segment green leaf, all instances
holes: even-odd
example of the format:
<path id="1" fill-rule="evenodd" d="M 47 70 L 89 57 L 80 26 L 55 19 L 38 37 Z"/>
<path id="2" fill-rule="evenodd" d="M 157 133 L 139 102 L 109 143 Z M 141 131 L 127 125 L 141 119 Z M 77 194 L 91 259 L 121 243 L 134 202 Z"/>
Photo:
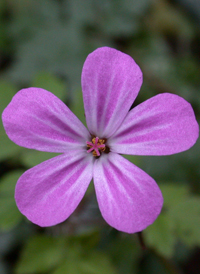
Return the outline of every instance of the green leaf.
<path id="1" fill-rule="evenodd" d="M 44 152 L 32 150 L 26 150 L 20 157 L 22 161 L 26 166 L 31 167 L 32 167 L 41 163 L 42 162 L 54 157 L 61 154 L 56 153 Z"/>
<path id="2" fill-rule="evenodd" d="M 176 220 L 171 217 L 170 212 L 175 209 L 173 208 L 178 205 L 186 199 L 189 195 L 189 189 L 187 185 L 183 185 L 172 183 L 167 183 L 159 185 L 162 192 L 164 200 L 164 204 L 163 211 L 154 223 L 150 226 L 144 231 L 145 239 L 147 241 L 148 245 L 155 249 L 159 253 L 167 257 L 171 257 L 173 254 L 174 248 L 176 241 L 176 237 L 174 232 L 176 224 Z"/>
<path id="3" fill-rule="evenodd" d="M 10 102 L 12 98 L 15 94 L 17 91 L 17 90 L 13 85 L 6 81 L 2 80 L 0 80 L 0 103 L 1 101 L 0 108 L 0 112 L 2 113 L 4 109 Z"/>
<path id="4" fill-rule="evenodd" d="M 20 274 L 39 273 L 51 270 L 52 269 L 60 263 L 64 256 L 64 242 L 62 238 L 54 238 L 49 236 L 37 235 L 30 238 L 22 252 L 21 257 L 17 264 L 15 273 Z"/>
<path id="5" fill-rule="evenodd" d="M 80 263 L 80 267 L 81 271 L 85 274 L 100 274 L 104 273 L 115 274 L 116 272 L 114 268 L 109 259 L 108 255 L 95 251 L 97 252 L 91 252 L 86 258 L 82 258 L 81 262 Z"/>
<path id="6" fill-rule="evenodd" d="M 36 74 L 34 79 L 33 80 L 31 85 L 34 87 L 37 87 L 45 89 L 55 94 L 58 98 L 63 99 L 67 98 L 66 97 L 66 86 L 65 82 L 57 77 L 53 74 L 48 72 L 40 72 Z"/>
<path id="7" fill-rule="evenodd" d="M 138 243 L 138 240 L 135 239 L 136 235 L 133 237 L 128 234 L 118 234 L 118 236 L 115 235 L 112 242 L 111 241 L 110 236 L 106 236 L 108 237 L 108 239 L 104 238 L 104 241 L 108 242 L 108 250 L 114 264 L 120 273 L 137 273 L 138 263 L 137 263 L 139 259 L 141 256 L 142 250 Z"/>
<path id="8" fill-rule="evenodd" d="M 0 136 L 1 144 L 0 157 L 0 161 L 11 156 L 21 150 L 21 147 L 18 146 L 11 141 L 6 134 L 1 119 L 0 124 Z M 2 114 L 3 111 L 10 102 L 12 99 L 12 98 L 17 91 L 17 89 L 11 84 L 5 81 L 1 80 L 0 81 L 0 113 Z"/>
<path id="9" fill-rule="evenodd" d="M 72 111 L 79 119 L 85 126 L 86 124 L 86 122 L 84 114 L 84 109 L 83 98 L 81 90 L 77 90 L 74 96 L 72 104 L 70 108 Z"/>
<path id="10" fill-rule="evenodd" d="M 159 185 L 159 186 L 163 195 L 164 201 L 164 207 L 167 208 L 174 208 L 174 206 L 185 200 L 189 195 L 189 187 L 186 185 L 174 183 L 166 183 Z"/>
<path id="11" fill-rule="evenodd" d="M 22 175 L 23 171 L 19 170 L 11 172 L 3 177 L 0 182 L 0 230 L 2 231 L 6 231 L 11 229 L 17 225 L 22 219 L 22 216 L 17 207 L 14 198 L 14 191 L 16 183 L 19 177 Z"/>
<path id="12" fill-rule="evenodd" d="M 16 58 L 17 62 L 14 63 L 6 73 L 6 76 L 18 83 L 26 83 L 31 80 L 34 74 L 38 71 L 48 71 L 54 74 L 59 75 L 70 81 L 70 88 L 80 86 L 80 78 L 81 70 L 85 57 L 86 57 L 85 48 L 83 44 L 83 39 L 81 33 L 81 28 L 71 22 L 56 19 L 51 21 L 48 17 L 48 24 L 45 24 L 44 19 L 47 11 L 44 4 L 43 14 L 40 16 L 41 21 L 39 25 L 40 27 L 36 32 L 32 29 L 34 31 L 34 35 L 30 35 L 29 39 L 19 39 L 19 37 L 16 32 L 15 43 L 19 40 L 19 46 L 17 47 Z M 29 36 L 30 27 L 26 30 Z M 38 12 L 36 12 L 34 19 L 38 16 Z M 38 2 L 37 11 L 40 5 Z M 48 6 L 49 1 L 46 1 Z"/>
<path id="13" fill-rule="evenodd" d="M 18 146 L 10 140 L 6 134 L 1 121 L 0 122 L 0 138 L 1 142 L 0 157 L 0 161 L 4 160 L 19 152 L 22 148 Z"/>
<path id="14" fill-rule="evenodd" d="M 178 238 L 180 238 L 184 243 L 190 247 L 197 245 L 199 246 L 200 244 L 200 198 L 198 197 L 192 196 L 194 197 L 190 197 L 184 201 L 181 202 L 174 207 L 170 212 L 170 216 L 176 225 L 175 230 L 177 234 Z"/>
<path id="15" fill-rule="evenodd" d="M 116 274 L 116 272 L 107 255 L 97 251 L 92 251 L 88 254 L 86 256 L 82 254 L 81 253 L 79 249 L 70 249 L 69 252 L 69 256 L 66 256 L 66 259 L 64 263 L 54 272 L 51 274 L 61 274 L 65 273 L 76 274 L 101 274 L 103 273 Z"/>
<path id="16" fill-rule="evenodd" d="M 74 261 L 70 261 L 66 260 L 66 262 L 60 265 L 52 274 L 62 274 L 66 273 L 75 274 L 82 274 L 82 272 L 80 272 L 79 264 L 78 263 Z"/>
<path id="17" fill-rule="evenodd" d="M 171 257 L 173 254 L 174 247 L 176 240 L 172 230 L 174 225 L 170 218 L 165 214 L 161 214 L 154 223 L 150 226 L 144 231 L 145 239 L 148 245 L 153 248 L 159 253 L 167 257 Z"/>
<path id="18" fill-rule="evenodd" d="M 138 31 L 139 23 L 139 18 L 148 7 L 151 1 L 143 0 L 135 0 L 134 3 L 130 0 L 106 1 L 105 0 L 97 3 L 97 7 L 99 12 L 103 16 L 104 20 L 99 21 L 99 26 L 102 30 L 102 32 L 110 36 L 130 36 Z"/>
<path id="19" fill-rule="evenodd" d="M 196 245 L 200 245 L 200 198 L 193 196 L 189 193 L 189 187 L 186 185 L 179 185 L 170 183 L 168 184 L 161 184 L 160 187 L 163 194 L 164 200 L 164 206 L 163 211 L 155 222 L 144 231 L 147 243 L 156 250 L 163 255 L 167 257 L 172 257 L 175 242 L 179 239 L 186 245 L 189 247 Z"/>
<path id="20" fill-rule="evenodd" d="M 140 167 L 142 162 L 142 157 L 138 156 L 128 155 L 123 155 L 124 159 L 125 158 L 131 162 L 135 165 L 138 165 L 136 166 Z"/>

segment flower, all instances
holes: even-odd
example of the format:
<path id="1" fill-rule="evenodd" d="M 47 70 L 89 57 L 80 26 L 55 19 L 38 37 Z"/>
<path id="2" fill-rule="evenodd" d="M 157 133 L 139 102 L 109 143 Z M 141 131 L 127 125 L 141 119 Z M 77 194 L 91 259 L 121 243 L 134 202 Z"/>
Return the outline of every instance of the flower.
<path id="1" fill-rule="evenodd" d="M 82 87 L 85 113 L 88 130 L 69 109 L 66 105 L 50 92 L 40 88 L 29 88 L 20 90 L 13 98 L 2 114 L 3 123 L 7 134 L 12 141 L 21 146 L 42 151 L 63 153 L 26 171 L 19 179 L 16 186 L 15 197 L 18 208 L 32 222 L 41 226 L 51 226 L 66 220 L 75 209 L 83 197 L 90 182 L 93 177 L 97 199 L 101 213 L 107 223 L 118 230 L 130 233 L 141 231 L 154 222 L 161 210 L 163 202 L 162 194 L 156 183 L 149 175 L 127 160 L 119 154 L 144 155 L 171 155 L 188 149 L 197 141 L 199 130 L 191 105 L 182 98 L 173 94 L 165 93 L 157 95 L 130 110 L 131 106 L 139 91 L 142 83 L 142 71 L 131 57 L 117 50 L 106 47 L 102 47 L 89 54 L 84 64 L 82 72 Z"/>

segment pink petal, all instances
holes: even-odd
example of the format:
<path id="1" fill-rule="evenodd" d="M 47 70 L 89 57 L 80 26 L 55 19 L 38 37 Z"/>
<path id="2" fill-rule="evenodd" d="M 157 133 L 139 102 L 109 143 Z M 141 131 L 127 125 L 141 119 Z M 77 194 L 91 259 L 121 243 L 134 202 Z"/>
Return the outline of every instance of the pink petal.
<path id="1" fill-rule="evenodd" d="M 112 152 L 106 155 L 102 155 L 94 164 L 94 182 L 98 203 L 103 217 L 108 224 L 121 231 L 129 233 L 133 233 L 141 231 L 154 222 L 161 210 L 163 202 L 162 194 L 155 181 L 143 171 L 121 156 Z"/>
<path id="2" fill-rule="evenodd" d="M 86 190 L 92 178 L 93 161 L 93 157 L 91 157 L 84 151 L 70 151 L 69 153 L 57 156 L 38 165 L 26 171 L 19 179 L 16 186 L 15 195 L 16 202 L 19 209 L 30 221 L 41 226 L 51 226 L 60 223 L 67 219 L 76 208 L 83 197 Z"/>
<path id="3" fill-rule="evenodd" d="M 121 126 L 110 139 L 108 144 L 110 147 L 111 151 L 124 154 L 141 155 L 168 155 L 180 152 L 188 149 L 195 144 L 199 134 L 199 128 L 192 108 L 190 104 L 182 98 L 173 94 L 164 93 L 153 97 L 134 108 L 129 113 Z"/>
<path id="4" fill-rule="evenodd" d="M 107 138 L 111 136 L 121 124 L 128 112 L 140 89 L 142 82 L 142 73 L 139 67 L 131 57 L 117 50 L 106 47 L 102 47 L 89 54 L 84 64 L 82 72 L 82 86 L 84 103 L 86 119 L 89 130 L 92 134 L 101 138 Z"/>
<path id="5" fill-rule="evenodd" d="M 6 132 L 10 139 L 18 145 L 43 151 L 56 152 L 65 152 L 76 147 L 83 147 L 88 140 L 89 136 L 89 133 L 82 123 L 78 119 L 61 100 L 51 93 L 41 88 L 29 88 L 21 90 L 15 95 L 10 103 L 3 112 L 2 117 L 3 122 Z"/>

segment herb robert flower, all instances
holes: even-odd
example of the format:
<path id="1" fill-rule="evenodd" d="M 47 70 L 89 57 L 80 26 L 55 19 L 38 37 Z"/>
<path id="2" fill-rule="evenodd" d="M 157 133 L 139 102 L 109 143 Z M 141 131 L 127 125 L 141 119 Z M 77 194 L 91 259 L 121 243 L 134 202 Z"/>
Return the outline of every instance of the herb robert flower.
<path id="1" fill-rule="evenodd" d="M 12 141 L 21 146 L 42 151 L 63 153 L 26 171 L 19 179 L 16 186 L 15 197 L 18 208 L 32 222 L 41 226 L 50 226 L 55 225 L 66 220 L 75 209 L 83 197 L 90 182 L 93 177 L 97 199 L 101 213 L 107 223 L 118 230 L 130 233 L 141 231 L 154 222 L 161 210 L 163 202 L 161 191 L 154 180 L 142 170 L 121 156 L 121 154 L 140 155 L 169 155 L 189 149 L 197 141 L 199 129 L 191 105 L 182 98 L 173 94 L 165 93 L 157 95 L 130 110 L 142 84 L 142 71 L 131 57 L 115 49 L 102 47 L 89 54 L 84 64 L 82 72 L 82 87 L 87 129 L 69 109 L 66 105 L 50 92 L 40 88 L 29 88 L 20 90 L 14 97 L 2 114 L 3 122 L 7 134 Z"/>

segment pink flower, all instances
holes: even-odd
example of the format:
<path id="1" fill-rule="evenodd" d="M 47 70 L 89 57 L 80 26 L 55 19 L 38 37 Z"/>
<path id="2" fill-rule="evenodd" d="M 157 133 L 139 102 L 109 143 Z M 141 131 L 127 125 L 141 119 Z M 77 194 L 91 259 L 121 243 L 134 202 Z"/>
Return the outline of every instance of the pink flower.
<path id="1" fill-rule="evenodd" d="M 111 48 L 105 47 L 96 50 L 89 55 L 84 64 L 82 74 L 82 87 L 85 112 L 88 130 L 69 109 L 64 103 L 51 93 L 40 88 L 29 88 L 20 90 L 14 97 L 2 114 L 3 122 L 7 134 L 12 141 L 21 146 L 42 151 L 64 153 L 27 170 L 19 179 L 16 186 L 15 198 L 18 208 L 32 222 L 41 226 L 51 226 L 66 220 L 75 209 L 83 197 L 90 182 L 93 178 L 97 198 L 101 214 L 108 224 L 121 231 L 132 233 L 141 231 L 154 222 L 161 210 L 163 202 L 161 191 L 154 180 L 142 170 L 124 158 L 119 154 L 144 155 L 169 155 L 189 149 L 197 141 L 199 130 L 191 105 L 182 98 L 174 94 L 162 93 L 129 110 L 139 91 L 142 83 L 142 71 L 130 56 Z"/>

